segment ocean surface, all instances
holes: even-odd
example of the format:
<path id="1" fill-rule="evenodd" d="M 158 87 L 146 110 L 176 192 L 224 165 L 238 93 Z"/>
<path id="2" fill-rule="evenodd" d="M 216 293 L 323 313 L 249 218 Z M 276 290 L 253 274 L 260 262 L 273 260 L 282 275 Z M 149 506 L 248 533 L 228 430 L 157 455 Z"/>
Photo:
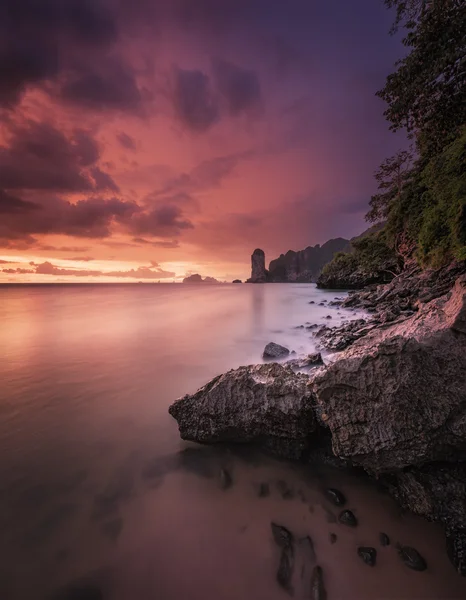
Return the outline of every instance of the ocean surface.
<path id="1" fill-rule="evenodd" d="M 331 470 L 282 463 L 250 453 L 200 447 L 182 442 L 167 409 L 175 399 L 198 388 L 215 375 L 244 364 L 261 362 L 262 349 L 272 340 L 303 354 L 316 349 L 309 331 L 298 327 L 306 323 L 337 323 L 358 315 L 319 304 L 344 295 L 319 291 L 312 285 L 140 285 L 6 285 L 0 287 L 0 600 L 14 600 L 50 598 L 128 600 L 276 600 L 288 597 L 275 580 L 280 555 L 269 528 L 272 521 L 291 529 L 297 538 L 312 537 L 318 565 L 322 566 L 329 599 L 466 598 L 466 580 L 458 576 L 447 559 L 441 527 L 401 512 L 395 503 L 364 478 Z M 354 530 L 336 522 L 338 510 L 326 501 L 323 492 L 329 486 L 343 490 L 360 523 Z M 313 558 L 297 555 L 293 590 L 294 598 L 308 598 Z M 425 573 L 412 572 L 397 558 L 396 542 L 416 547 L 429 564 Z M 369 568 L 356 554 L 359 545 L 377 548 L 377 565 Z M 220 484 L 220 469 L 228 469 L 234 483 L 225 491 Z M 386 532 L 392 541 L 388 548 L 380 547 L 379 532 Z M 259 497 L 260 484 L 267 484 L 271 495 Z"/>

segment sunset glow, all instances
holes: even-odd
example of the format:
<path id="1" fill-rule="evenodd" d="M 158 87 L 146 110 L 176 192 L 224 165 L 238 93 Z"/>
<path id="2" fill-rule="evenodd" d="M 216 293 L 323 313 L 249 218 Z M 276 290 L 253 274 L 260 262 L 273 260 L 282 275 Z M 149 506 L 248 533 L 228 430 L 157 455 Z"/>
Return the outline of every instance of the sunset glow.
<path id="1" fill-rule="evenodd" d="M 9 45 L 5 59 L 17 65 L 15 76 L 1 75 L 0 107 L 0 282 L 97 282 L 180 281 L 186 274 L 196 272 L 228 281 L 249 276 L 249 256 L 255 247 L 264 248 L 268 261 L 289 249 L 300 249 L 338 236 L 349 237 L 362 231 L 368 201 L 374 190 L 372 174 L 381 160 L 399 147 L 399 138 L 386 130 L 382 102 L 374 96 L 401 51 L 398 39 L 387 36 L 391 18 L 381 3 L 370 0 L 317 3 L 301 0 L 287 2 L 258 0 L 131 2 L 70 0 L 62 11 L 58 0 L 46 0 L 34 11 L 8 11 L 0 26 L 8 40 L 28 40 Z M 80 20 L 69 16 L 79 6 Z"/>

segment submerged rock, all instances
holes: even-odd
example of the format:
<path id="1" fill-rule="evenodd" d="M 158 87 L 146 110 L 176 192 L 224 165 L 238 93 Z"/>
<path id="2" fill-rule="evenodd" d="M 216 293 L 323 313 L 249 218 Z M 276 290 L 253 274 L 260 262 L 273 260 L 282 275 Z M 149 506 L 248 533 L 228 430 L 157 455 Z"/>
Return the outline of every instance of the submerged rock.
<path id="1" fill-rule="evenodd" d="M 327 600 L 327 594 L 324 582 L 323 573 L 323 569 L 319 566 L 314 567 L 311 579 L 311 596 L 312 600 Z"/>
<path id="2" fill-rule="evenodd" d="M 288 546 L 292 546 L 294 542 L 294 537 L 292 533 L 285 527 L 272 522 L 271 527 L 272 533 L 274 540 L 279 547 L 283 548 Z"/>
<path id="3" fill-rule="evenodd" d="M 382 533 L 379 534 L 379 538 L 380 544 L 384 547 L 389 546 L 390 544 L 390 540 L 388 535 L 382 532 Z"/>
<path id="4" fill-rule="evenodd" d="M 219 480 L 221 489 L 226 490 L 230 488 L 232 486 L 233 482 L 232 476 L 230 472 L 225 468 L 221 468 L 220 471 L 219 476 Z"/>
<path id="5" fill-rule="evenodd" d="M 419 571 L 424 571 L 428 568 L 426 562 L 419 552 L 413 548 L 408 546 L 400 546 L 398 549 L 398 553 L 401 559 L 405 565 L 414 570 Z"/>
<path id="6" fill-rule="evenodd" d="M 285 347 L 280 345 L 273 342 L 270 342 L 265 348 L 262 355 L 264 359 L 276 359 L 284 357 L 289 355 L 290 351 Z"/>
<path id="7" fill-rule="evenodd" d="M 376 562 L 377 552 L 375 548 L 369 547 L 359 547 L 357 551 L 359 556 L 367 565 L 371 566 L 375 566 Z"/>
<path id="8" fill-rule="evenodd" d="M 281 587 L 290 593 L 292 593 L 292 588 L 291 584 L 293 575 L 294 565 L 294 537 L 288 529 L 275 523 L 271 523 L 271 527 L 274 540 L 281 550 L 278 569 L 276 575 L 277 581 Z"/>
<path id="9" fill-rule="evenodd" d="M 346 502 L 346 498 L 343 493 L 336 489 L 332 488 L 328 488 L 325 492 L 325 495 L 327 499 L 335 505 L 338 506 L 343 506 Z"/>
<path id="10" fill-rule="evenodd" d="M 338 518 L 339 522 L 343 524 L 351 527 L 355 527 L 358 525 L 358 521 L 356 517 L 353 512 L 349 510 L 346 510 L 341 513 L 340 514 Z"/>
<path id="11" fill-rule="evenodd" d="M 263 449 L 276 455 L 298 460 L 310 446 L 310 433 L 316 429 L 317 425 L 311 402 L 311 393 L 309 387 L 309 378 L 303 374 L 296 374 L 288 367 L 273 363 L 239 368 L 217 377 L 193 395 L 188 395 L 174 403 L 168 411 L 178 422 L 180 434 L 183 439 L 204 443 L 235 442 L 239 443 L 254 442 Z"/>

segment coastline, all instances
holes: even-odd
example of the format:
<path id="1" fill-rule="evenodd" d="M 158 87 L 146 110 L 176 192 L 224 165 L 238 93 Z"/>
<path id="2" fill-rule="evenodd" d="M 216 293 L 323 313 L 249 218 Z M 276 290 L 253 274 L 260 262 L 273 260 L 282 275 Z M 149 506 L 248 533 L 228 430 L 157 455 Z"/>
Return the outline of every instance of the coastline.
<path id="1" fill-rule="evenodd" d="M 464 263 L 455 263 L 441 270 L 424 272 L 417 268 L 409 269 L 389 283 L 350 293 L 341 303 L 342 308 L 360 308 L 372 314 L 368 320 L 355 321 L 333 328 L 326 326 L 315 328 L 314 334 L 323 349 L 336 352 L 328 365 L 311 370 L 310 375 L 296 374 L 291 368 L 274 363 L 247 367 L 216 378 L 192 396 L 186 396 L 170 406 L 170 413 L 177 419 L 182 438 L 205 443 L 232 442 L 253 443 L 280 457 L 337 464 L 360 467 L 377 480 L 407 510 L 443 525 L 446 535 L 448 555 L 458 572 L 466 576 L 466 508 L 462 500 L 466 495 L 465 430 L 463 420 L 466 364 L 466 280 Z M 283 409 L 279 426 L 264 413 L 264 404 L 279 407 L 284 392 L 298 403 Z M 253 389 L 255 399 L 244 404 L 244 388 Z M 211 415 L 207 431 L 202 430 L 204 413 Z M 225 398 L 235 407 L 230 413 Z M 285 387 L 276 393 L 276 385 Z"/>

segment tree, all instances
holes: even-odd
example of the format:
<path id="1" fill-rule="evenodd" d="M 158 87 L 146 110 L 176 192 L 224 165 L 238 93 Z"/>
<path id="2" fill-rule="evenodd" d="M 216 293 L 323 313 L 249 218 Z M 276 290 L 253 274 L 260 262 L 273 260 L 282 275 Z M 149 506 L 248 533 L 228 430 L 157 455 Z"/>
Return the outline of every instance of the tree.
<path id="1" fill-rule="evenodd" d="M 444 146 L 455 139 L 466 120 L 466 2 L 462 0 L 433 0 L 426 2 L 419 0 L 384 0 L 387 6 L 396 8 L 397 12 L 395 27 L 402 22 L 408 33 L 402 43 L 410 49 L 410 53 L 396 64 L 397 70 L 387 78 L 386 86 L 376 94 L 388 103 L 388 107 L 384 114 L 390 122 L 392 131 L 405 128 L 410 136 L 415 136 L 422 155 L 429 158 L 442 150 Z"/>
<path id="2" fill-rule="evenodd" d="M 379 194 L 372 196 L 370 203 L 371 208 L 366 216 L 366 220 L 373 223 L 381 222 L 386 220 L 394 201 L 399 200 L 406 184 L 411 176 L 411 169 L 413 161 L 413 155 L 411 150 L 408 151 L 404 150 L 391 157 L 386 159 L 375 173 L 375 177 L 378 183 Z"/>

